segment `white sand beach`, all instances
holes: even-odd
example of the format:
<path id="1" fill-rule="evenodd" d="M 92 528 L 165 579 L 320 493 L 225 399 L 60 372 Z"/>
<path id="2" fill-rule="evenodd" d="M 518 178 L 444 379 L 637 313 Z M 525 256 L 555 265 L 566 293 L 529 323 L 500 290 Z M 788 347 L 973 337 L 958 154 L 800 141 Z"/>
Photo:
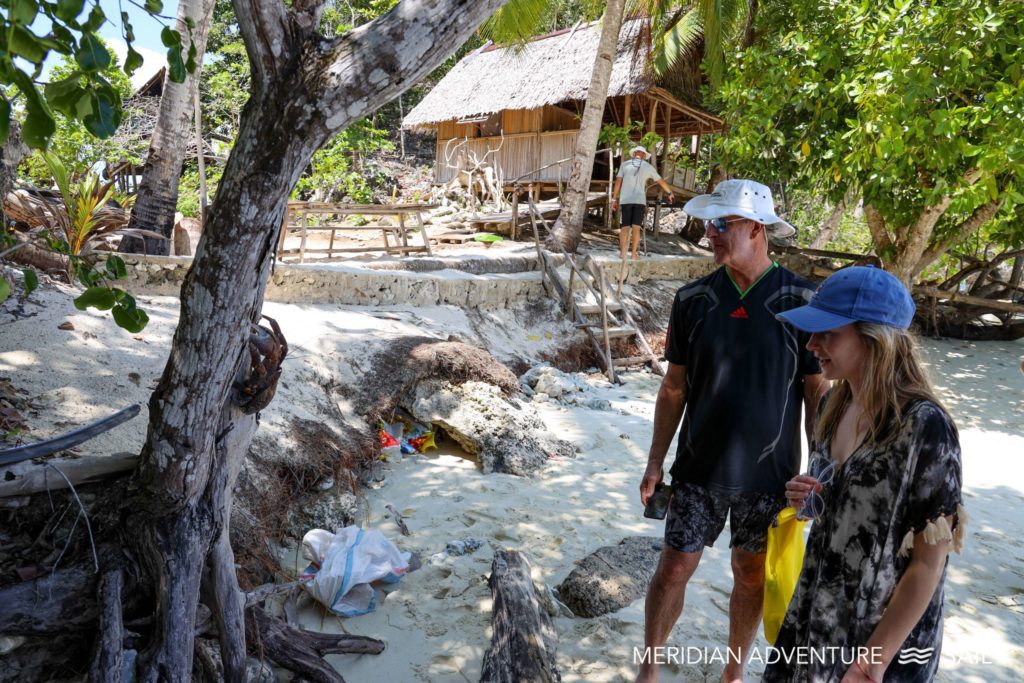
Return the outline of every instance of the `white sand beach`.
<path id="1" fill-rule="evenodd" d="M 486 581 L 495 549 L 514 548 L 529 555 L 535 579 L 553 587 L 565 578 L 576 562 L 602 545 L 613 545 L 627 535 L 661 535 L 661 524 L 643 519 L 637 489 L 649 442 L 658 377 L 648 372 L 632 372 L 621 386 L 611 386 L 598 374 L 587 376 L 589 408 L 549 401 L 533 402 L 551 432 L 578 445 L 576 458 L 553 459 L 537 478 L 482 473 L 475 462 L 450 445 L 388 465 L 383 486 L 366 490 L 366 529 L 379 529 L 403 549 L 419 553 L 425 565 L 393 587 L 375 612 L 347 620 L 306 607 L 302 622 L 307 628 L 370 635 L 388 644 L 381 656 L 336 655 L 329 658 L 350 682 L 476 681 L 490 640 L 490 592 Z M 977 343 L 925 340 L 923 346 L 932 376 L 960 428 L 970 529 L 963 554 L 950 558 L 942 681 L 1015 681 L 1024 667 L 1024 438 L 1024 380 L 1017 367 L 1024 343 Z M 67 297 L 52 291 L 39 294 L 47 305 L 25 304 L 22 317 L 6 318 L 0 327 L 0 374 L 33 399 L 30 439 L 43 438 L 139 401 L 144 415 L 82 447 L 84 453 L 138 452 L 145 432 L 145 402 L 164 365 L 179 308 L 175 298 L 143 297 L 152 322 L 140 336 L 116 328 L 106 314 L 76 311 Z M 531 326 L 513 310 L 471 314 L 453 307 L 417 308 L 266 304 L 265 312 L 279 320 L 292 348 L 276 400 L 263 415 L 260 432 L 273 436 L 291 415 L 316 417 L 325 396 L 321 384 L 327 379 L 358 386 L 367 353 L 392 336 L 419 334 L 445 338 L 454 333 L 468 343 L 486 346 L 497 358 L 531 358 L 557 347 L 572 330 L 568 323 Z M 631 681 L 634 647 L 642 645 L 643 605 L 640 599 L 623 610 L 594 619 L 557 617 L 559 667 L 564 681 Z M 729 571 L 728 532 L 707 552 L 687 594 L 686 610 L 669 642 L 680 647 L 726 648 Z M 717 681 L 721 663 L 666 665 L 663 680 Z M 432 564 L 427 560 L 450 541 L 468 537 L 483 540 L 481 549 Z M 403 538 L 385 508 L 388 503 L 403 511 L 412 535 Z M 280 550 L 284 565 L 303 566 L 293 549 Z M 747 678 L 754 681 L 761 667 L 752 663 Z M 65 320 L 74 323 L 73 332 L 56 329 Z"/>

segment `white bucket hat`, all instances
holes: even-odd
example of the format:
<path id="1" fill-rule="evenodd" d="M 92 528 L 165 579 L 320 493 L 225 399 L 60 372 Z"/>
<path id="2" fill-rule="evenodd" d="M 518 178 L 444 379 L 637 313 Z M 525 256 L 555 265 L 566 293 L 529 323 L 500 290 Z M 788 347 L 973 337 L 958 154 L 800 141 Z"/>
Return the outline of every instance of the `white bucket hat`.
<path id="1" fill-rule="evenodd" d="M 776 215 L 771 190 L 767 186 L 752 180 L 734 179 L 720 182 L 711 194 L 701 195 L 689 200 L 684 207 L 685 213 L 699 219 L 713 219 L 732 215 L 741 216 L 765 225 L 771 234 L 778 237 L 790 237 L 797 231 L 793 226 Z"/>
<path id="2" fill-rule="evenodd" d="M 631 149 L 629 153 L 629 157 L 631 157 L 638 151 L 642 152 L 645 160 L 650 159 L 651 155 L 646 149 L 645 147 L 638 145 Z"/>

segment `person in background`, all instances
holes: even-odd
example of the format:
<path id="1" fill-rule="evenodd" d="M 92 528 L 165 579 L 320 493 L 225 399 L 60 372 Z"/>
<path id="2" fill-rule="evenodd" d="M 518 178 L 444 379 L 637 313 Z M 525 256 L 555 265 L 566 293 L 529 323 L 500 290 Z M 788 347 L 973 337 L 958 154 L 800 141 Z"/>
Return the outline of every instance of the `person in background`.
<path id="1" fill-rule="evenodd" d="M 647 187 L 649 182 L 654 181 L 667 193 L 669 202 L 674 201 L 674 195 L 670 187 L 662 178 L 656 169 L 647 161 L 651 156 L 643 146 L 636 146 L 630 152 L 630 159 L 623 162 L 619 169 L 613 188 L 612 210 L 621 207 L 619 242 L 621 259 L 625 261 L 629 242 L 630 232 L 632 232 L 632 259 L 637 260 L 647 201 Z"/>
<path id="2" fill-rule="evenodd" d="M 914 341 L 908 330 L 916 310 L 911 296 L 897 278 L 879 268 L 853 267 L 838 271 L 823 282 L 808 305 L 778 314 L 779 319 L 811 334 L 809 345 L 833 387 L 822 400 L 811 448 L 810 474 L 793 477 L 786 487 L 789 502 L 815 520 L 810 531 L 801 575 L 775 646 L 784 656 L 767 667 L 762 679 L 767 682 L 922 683 L 934 680 L 940 659 L 943 625 L 943 590 L 949 549 L 961 549 L 967 519 L 962 504 L 961 454 L 956 426 L 938 400 L 917 358 Z M 784 654 L 802 649 L 828 653 L 825 657 L 787 658 Z"/>

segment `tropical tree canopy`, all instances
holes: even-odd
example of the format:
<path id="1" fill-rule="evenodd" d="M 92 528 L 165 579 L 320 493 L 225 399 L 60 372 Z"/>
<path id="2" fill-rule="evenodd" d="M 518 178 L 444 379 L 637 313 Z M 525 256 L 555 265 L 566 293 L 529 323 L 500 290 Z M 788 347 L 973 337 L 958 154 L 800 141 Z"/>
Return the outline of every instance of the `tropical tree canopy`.
<path id="1" fill-rule="evenodd" d="M 729 76 L 715 96 L 731 129 L 724 143 L 725 162 L 733 174 L 784 180 L 792 186 L 815 191 L 837 201 L 851 191 L 862 196 L 875 248 L 885 264 L 907 280 L 992 218 L 1002 221 L 1020 240 L 1021 221 L 1011 220 L 1024 202 L 1024 54 L 1019 48 L 1024 36 L 1024 4 L 982 0 L 930 3 L 894 0 L 874 4 L 857 0 L 803 0 L 796 2 L 773 2 L 761 7 L 758 44 L 737 54 Z"/>

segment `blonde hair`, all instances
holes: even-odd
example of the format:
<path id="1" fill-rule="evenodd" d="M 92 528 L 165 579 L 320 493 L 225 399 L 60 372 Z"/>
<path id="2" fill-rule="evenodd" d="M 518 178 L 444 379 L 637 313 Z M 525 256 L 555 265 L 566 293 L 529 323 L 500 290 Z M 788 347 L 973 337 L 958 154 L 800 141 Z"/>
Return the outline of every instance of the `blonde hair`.
<path id="1" fill-rule="evenodd" d="M 864 415 L 869 421 L 865 443 L 876 445 L 884 443 L 896 435 L 902 425 L 902 411 L 907 402 L 914 399 L 925 399 L 941 405 L 921 364 L 914 340 L 909 331 L 885 325 L 860 322 L 854 324 L 865 345 L 866 353 L 863 369 L 861 399 Z M 821 443 L 832 436 L 845 410 L 852 400 L 851 388 L 847 380 L 837 380 L 819 416 L 815 430 L 815 439 Z"/>

